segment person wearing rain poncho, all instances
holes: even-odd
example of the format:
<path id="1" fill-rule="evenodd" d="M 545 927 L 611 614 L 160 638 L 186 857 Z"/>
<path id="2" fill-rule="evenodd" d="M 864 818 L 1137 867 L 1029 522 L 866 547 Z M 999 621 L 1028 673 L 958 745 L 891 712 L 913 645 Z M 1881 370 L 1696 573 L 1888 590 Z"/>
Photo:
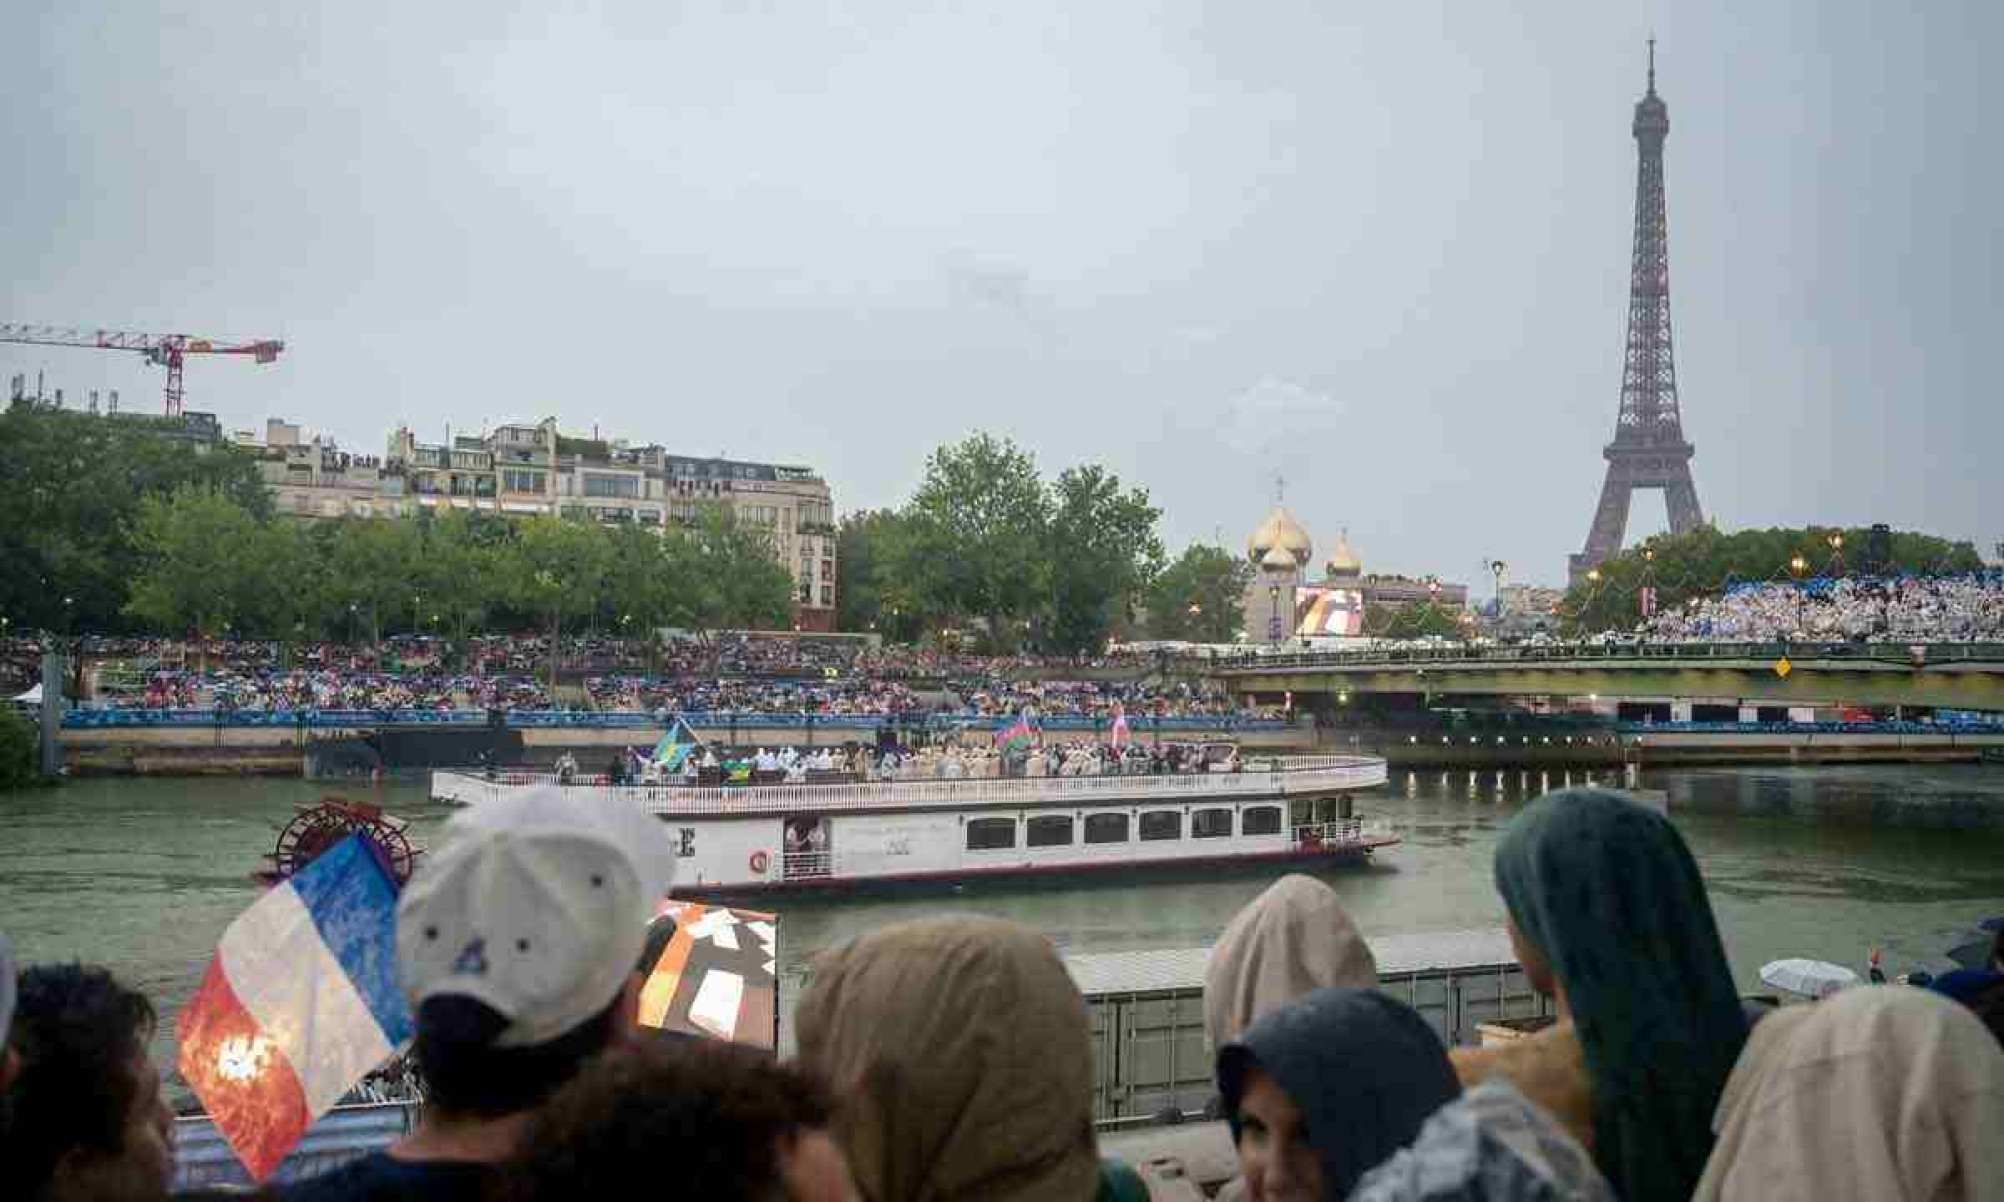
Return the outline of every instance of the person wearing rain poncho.
<path id="1" fill-rule="evenodd" d="M 1954 1003 L 1918 988 L 1890 985 L 1853 988 L 1811 1005 L 1785 1007 L 1757 1024 L 1725 1088 L 1717 1113 L 1718 1141 L 1693 1198 L 1698 1202 L 1806 1202 L 1823 1199 L 1864 1198 L 1894 1202 L 1949 1202 L 2004 1197 L 2004 1053 L 1977 1019 Z"/>
<path id="2" fill-rule="evenodd" d="M 1282 877 L 1237 913 L 1213 946 L 1207 958 L 1203 998 L 1206 1033 L 1213 1055 L 1266 1013 L 1324 987 L 1374 988 L 1378 979 L 1373 953 L 1329 886 L 1311 876 L 1292 874 Z"/>
<path id="3" fill-rule="evenodd" d="M 1456 1071 L 1467 1086 L 1500 1074 L 1561 1122 L 1584 1145 L 1624 1202 L 1688 1199 L 1712 1148 L 1711 1117 L 1748 1032 L 1701 877 L 1688 849 L 1668 819 L 1616 792 L 1575 788 L 1546 795 L 1512 819 L 1495 853 L 1495 874 L 1520 962 L 1535 987 L 1554 998 L 1562 1021 L 1536 1036 L 1497 1048 L 1455 1050 Z"/>
<path id="4" fill-rule="evenodd" d="M 1143 1202 L 1147 1189 L 1132 1169 L 1097 1158 L 1091 1103 L 1093 1060 L 1085 1003 L 1046 937 L 1019 924 L 978 916 L 918 920 L 880 928 L 816 960 L 811 983 L 795 1009 L 799 1061 L 827 1081 L 843 1105 L 835 1126 L 866 1202 Z"/>

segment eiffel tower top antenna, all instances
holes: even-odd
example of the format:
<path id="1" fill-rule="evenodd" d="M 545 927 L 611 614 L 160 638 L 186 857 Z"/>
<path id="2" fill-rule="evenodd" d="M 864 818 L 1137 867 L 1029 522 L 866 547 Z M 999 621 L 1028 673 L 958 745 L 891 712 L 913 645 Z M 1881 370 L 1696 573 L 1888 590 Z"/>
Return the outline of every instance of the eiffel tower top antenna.
<path id="1" fill-rule="evenodd" d="M 1648 49 L 1648 75 L 1647 94 L 1653 96 L 1655 92 L 1655 73 L 1654 56 L 1656 41 L 1653 32 L 1647 41 Z"/>

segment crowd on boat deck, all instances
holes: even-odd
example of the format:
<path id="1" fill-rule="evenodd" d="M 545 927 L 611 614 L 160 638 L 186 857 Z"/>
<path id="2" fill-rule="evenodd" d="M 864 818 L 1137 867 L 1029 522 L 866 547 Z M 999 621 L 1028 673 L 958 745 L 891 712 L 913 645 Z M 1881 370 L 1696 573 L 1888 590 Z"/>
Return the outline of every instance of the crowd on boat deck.
<path id="1" fill-rule="evenodd" d="M 911 747 L 853 744 L 837 748 L 757 748 L 751 755 L 719 755 L 709 747 L 685 757 L 674 777 L 695 784 L 709 771 L 725 782 L 813 783 L 837 778 L 856 782 L 1174 774 L 1240 771 L 1242 763 L 1238 747 L 1230 746 L 1212 758 L 1201 745 L 1177 743 L 1113 746 L 1088 740 L 1054 741 L 1022 749 L 996 747 L 984 735 L 976 744 Z M 612 761 L 605 774 L 612 784 L 650 779 L 647 757 L 629 746 Z M 568 755 L 557 762 L 558 777 L 575 779 L 580 765 Z"/>
<path id="2" fill-rule="evenodd" d="M 822 955 L 794 1011 L 792 1057 L 636 1027 L 649 916 L 673 880 L 675 856 L 665 828 L 634 809 L 590 804 L 550 788 L 454 815 L 398 900 L 396 961 L 417 1024 L 413 1053 L 426 1101 L 409 1135 L 314 1177 L 268 1183 L 260 1195 L 306 1202 L 417 1198 L 554 1202 L 651 1194 L 729 1202 L 1123 1202 L 1214 1197 L 1261 1202 L 1899 1200 L 1946 1202 L 2004 1197 L 2004 934 L 1953 989 L 1878 982 L 1777 1009 L 1738 997 L 1698 866 L 1670 821 L 1618 792 L 1585 788 L 1546 795 L 1513 817 L 1494 855 L 1494 876 L 1520 966 L 1558 1018 L 1533 1036 L 1493 1048 L 1448 1048 L 1421 1014 L 1379 988 L 1374 957 L 1332 889 L 1308 876 L 1282 877 L 1232 919 L 1210 953 L 1202 1003 L 1216 1086 L 1211 1122 L 1162 1130 L 1214 1134 L 1229 1168 L 1199 1172 L 1202 1147 L 1122 1159 L 1106 1155 L 1093 1125 L 1094 1051 L 1085 1003 L 1046 936 L 997 917 L 951 916 L 888 924 Z M 0 940 L 0 1197 L 151 1202 L 168 1196 L 173 1159 L 169 1117 L 148 1052 L 156 1011 L 148 998 L 102 969 L 55 963 L 15 970 Z"/>

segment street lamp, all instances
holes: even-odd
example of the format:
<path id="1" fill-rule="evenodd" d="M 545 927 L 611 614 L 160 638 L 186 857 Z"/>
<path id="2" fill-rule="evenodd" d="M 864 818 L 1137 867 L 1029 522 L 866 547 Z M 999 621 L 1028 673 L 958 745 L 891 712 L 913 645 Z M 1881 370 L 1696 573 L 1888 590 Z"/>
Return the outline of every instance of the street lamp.
<path id="1" fill-rule="evenodd" d="M 1598 583 L 1601 579 L 1601 571 L 1596 567 L 1589 570 L 1586 577 L 1589 582 Z"/>
<path id="2" fill-rule="evenodd" d="M 1802 555 L 1798 554 L 1793 557 L 1789 562 L 1789 566 L 1792 572 L 1799 576 L 1807 570 L 1808 566 L 1807 560 Z"/>
<path id="3" fill-rule="evenodd" d="M 1844 540 L 1842 534 L 1833 532 L 1828 538 L 1828 543 L 1833 551 L 1841 550 Z"/>

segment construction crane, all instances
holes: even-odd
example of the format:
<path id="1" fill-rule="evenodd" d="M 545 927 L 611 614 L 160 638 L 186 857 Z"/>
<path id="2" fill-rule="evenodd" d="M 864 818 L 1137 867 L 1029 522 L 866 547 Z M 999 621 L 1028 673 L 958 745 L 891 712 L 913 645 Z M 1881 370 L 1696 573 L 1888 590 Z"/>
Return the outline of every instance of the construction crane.
<path id="1" fill-rule="evenodd" d="M 64 346 L 139 352 L 152 364 L 166 367 L 165 412 L 170 418 L 181 415 L 183 408 L 183 368 L 185 356 L 203 354 L 252 356 L 258 364 L 273 362 L 284 348 L 284 342 L 271 339 L 243 342 L 178 334 L 155 334 L 111 330 L 0 323 L 0 343 Z"/>

